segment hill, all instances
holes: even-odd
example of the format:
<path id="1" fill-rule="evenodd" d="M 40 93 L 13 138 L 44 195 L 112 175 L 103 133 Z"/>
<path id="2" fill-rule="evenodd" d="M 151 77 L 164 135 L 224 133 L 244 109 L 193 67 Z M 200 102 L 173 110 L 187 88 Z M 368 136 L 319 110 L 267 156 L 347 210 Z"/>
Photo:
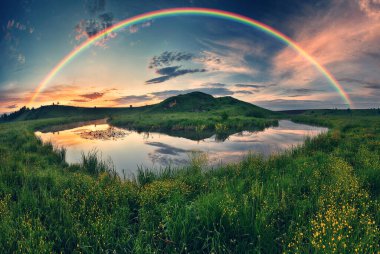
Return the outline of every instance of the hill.
<path id="1" fill-rule="evenodd" d="M 208 94 L 200 92 L 190 92 L 192 93 L 182 94 L 168 98 L 157 104 L 146 106 L 129 108 L 131 107 L 118 108 L 92 107 L 94 108 L 59 105 L 40 106 L 42 107 L 35 109 L 31 109 L 24 107 L 18 111 L 1 117 L 1 120 L 6 121 L 13 121 L 28 120 L 63 117 L 78 117 L 82 116 L 103 118 L 112 116 L 139 113 L 151 114 L 154 113 L 202 112 L 216 113 L 221 111 L 226 112 L 231 115 L 243 114 L 254 117 L 264 118 L 280 114 L 234 98 L 229 96 L 216 98 Z"/>
<path id="2" fill-rule="evenodd" d="M 230 96 L 216 98 L 211 95 L 205 93 L 199 92 L 190 92 L 192 93 L 183 94 L 175 96 L 168 98 L 161 102 L 157 104 L 152 106 L 149 110 L 149 112 L 213 112 L 223 111 L 233 115 L 240 114 L 244 114 L 255 117 L 261 118 L 270 117 L 276 115 L 280 115 L 276 112 L 274 112 L 257 106 L 237 99 Z"/>

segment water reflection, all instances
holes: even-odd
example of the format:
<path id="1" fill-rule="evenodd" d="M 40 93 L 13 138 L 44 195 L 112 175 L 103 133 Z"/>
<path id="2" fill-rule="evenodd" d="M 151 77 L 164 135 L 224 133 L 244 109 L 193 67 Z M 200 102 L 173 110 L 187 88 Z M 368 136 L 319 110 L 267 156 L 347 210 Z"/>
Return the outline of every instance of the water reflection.
<path id="1" fill-rule="evenodd" d="M 110 126 L 104 122 L 99 122 L 79 127 L 77 126 L 65 130 L 58 128 L 53 131 L 47 132 L 36 132 L 37 136 L 41 137 L 44 142 L 50 141 L 57 146 L 63 146 L 67 148 L 67 162 L 72 163 L 80 161 L 82 151 L 86 153 L 95 148 L 101 152 L 103 159 L 111 158 L 114 163 L 116 168 L 122 176 L 123 169 L 129 175 L 136 172 L 138 166 L 158 168 L 169 166 L 180 166 L 189 162 L 189 154 L 193 151 L 199 151 L 207 153 L 211 165 L 222 163 L 238 161 L 250 151 L 255 153 L 259 153 L 267 156 L 271 154 L 280 152 L 293 146 L 301 144 L 307 136 L 313 137 L 323 132 L 327 131 L 327 128 L 317 127 L 301 124 L 297 124 L 287 120 L 280 120 L 278 127 L 271 127 L 261 131 L 254 132 L 248 131 L 244 131 L 230 135 L 222 143 L 216 135 L 212 133 L 202 140 L 194 140 L 182 137 L 176 132 L 176 136 L 160 133 L 143 133 L 115 128 L 118 131 L 122 131 L 125 135 L 112 139 L 91 139 L 85 138 L 80 134 L 90 132 L 99 133 L 109 130 Z"/>

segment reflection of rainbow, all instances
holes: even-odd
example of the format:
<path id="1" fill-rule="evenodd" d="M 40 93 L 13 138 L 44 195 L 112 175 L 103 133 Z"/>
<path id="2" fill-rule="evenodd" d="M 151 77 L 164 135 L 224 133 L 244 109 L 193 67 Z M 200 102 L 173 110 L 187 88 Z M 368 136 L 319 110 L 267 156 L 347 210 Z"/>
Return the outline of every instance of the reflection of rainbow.
<path id="1" fill-rule="evenodd" d="M 123 27 L 132 25 L 156 18 L 183 15 L 192 15 L 216 17 L 234 21 L 250 26 L 267 33 L 278 39 L 294 49 L 318 69 L 334 87 L 346 104 L 353 106 L 347 94 L 342 87 L 329 71 L 299 46 L 290 38 L 276 30 L 262 23 L 247 17 L 237 14 L 220 10 L 201 8 L 173 8 L 171 9 L 167 9 L 150 12 L 129 18 L 120 22 L 88 39 L 77 47 L 62 59 L 48 74 L 37 87 L 29 103 L 32 103 L 53 77 L 71 60 L 83 50 L 102 38 L 106 35 Z"/>

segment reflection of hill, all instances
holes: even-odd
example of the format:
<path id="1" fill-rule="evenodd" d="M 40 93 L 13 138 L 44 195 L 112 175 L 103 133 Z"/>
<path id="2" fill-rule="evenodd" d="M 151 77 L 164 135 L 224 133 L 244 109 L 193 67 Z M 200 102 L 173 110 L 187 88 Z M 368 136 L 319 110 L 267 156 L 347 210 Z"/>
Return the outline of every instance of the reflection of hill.
<path id="1" fill-rule="evenodd" d="M 67 124 L 57 125 L 46 127 L 40 130 L 40 132 L 44 133 L 51 132 L 57 132 L 61 131 L 75 128 L 87 125 L 92 125 L 105 124 L 107 123 L 107 119 L 97 119 L 99 120 L 94 120 L 78 122 L 69 123 Z"/>

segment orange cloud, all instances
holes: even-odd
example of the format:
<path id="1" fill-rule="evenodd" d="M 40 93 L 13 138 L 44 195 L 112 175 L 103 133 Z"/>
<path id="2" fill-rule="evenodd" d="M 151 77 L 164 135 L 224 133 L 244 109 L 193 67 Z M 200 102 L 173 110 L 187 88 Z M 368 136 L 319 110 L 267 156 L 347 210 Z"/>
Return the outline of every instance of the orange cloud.
<path id="1" fill-rule="evenodd" d="M 379 0 L 363 0 L 358 2 L 354 1 L 350 2 L 346 1 L 335 1 L 330 8 L 322 13 L 307 13 L 307 17 L 295 20 L 290 26 L 294 28 L 295 34 L 293 38 L 297 43 L 318 61 L 329 69 L 335 76 L 350 75 L 364 70 L 360 66 L 364 61 L 357 61 L 367 56 L 371 52 L 378 52 L 380 48 L 379 42 L 380 38 L 380 23 L 377 18 L 379 9 L 375 10 L 372 5 L 367 3 L 371 2 L 379 4 Z M 305 84 L 312 80 L 316 79 L 320 74 L 306 61 L 291 48 L 284 48 L 274 59 L 274 64 L 273 75 L 281 80 L 281 84 L 295 85 L 298 84 Z"/>

